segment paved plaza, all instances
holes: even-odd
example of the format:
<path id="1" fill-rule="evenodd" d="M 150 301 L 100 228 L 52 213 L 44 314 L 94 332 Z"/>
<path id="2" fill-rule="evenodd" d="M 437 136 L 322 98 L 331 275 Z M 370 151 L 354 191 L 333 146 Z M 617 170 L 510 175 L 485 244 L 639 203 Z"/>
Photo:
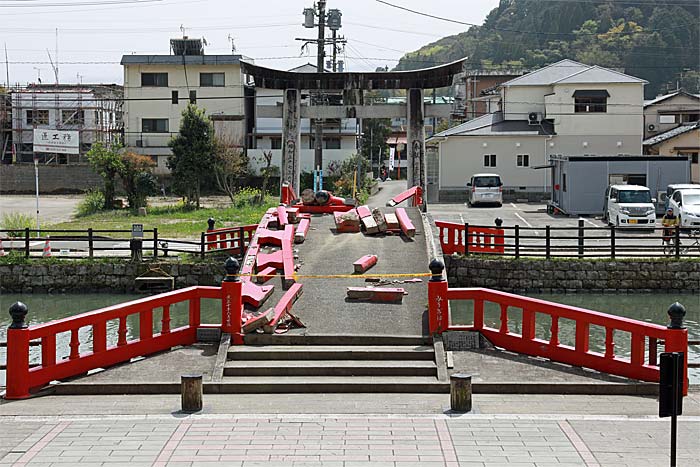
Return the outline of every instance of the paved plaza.
<path id="1" fill-rule="evenodd" d="M 177 411 L 178 396 L 55 396 L 0 404 L 0 465 L 59 466 L 72 465 L 131 466 L 303 466 L 356 467 L 559 466 L 663 466 L 669 464 L 669 420 L 656 418 L 654 398 L 615 396 L 475 395 L 472 414 L 453 414 L 446 410 L 450 403 L 448 395 L 339 395 L 205 395 L 204 411 L 190 416 Z M 700 394 L 693 393 L 685 400 L 686 414 L 679 418 L 678 466 L 695 466 L 700 456 Z M 280 413 L 270 416 L 276 406 Z"/>

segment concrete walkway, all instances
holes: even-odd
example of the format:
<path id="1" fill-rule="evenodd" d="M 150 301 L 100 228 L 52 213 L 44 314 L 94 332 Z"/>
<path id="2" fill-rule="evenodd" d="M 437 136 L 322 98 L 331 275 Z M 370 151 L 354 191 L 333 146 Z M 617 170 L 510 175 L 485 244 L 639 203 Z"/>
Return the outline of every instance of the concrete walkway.
<path id="1" fill-rule="evenodd" d="M 612 466 L 669 465 L 669 423 L 654 416 L 655 401 L 647 398 L 572 396 L 552 398 L 547 414 L 517 414 L 511 412 L 538 407 L 547 401 L 536 396 L 475 396 L 475 413 L 456 415 L 428 409 L 432 405 L 448 405 L 446 396 L 339 395 L 332 398 L 290 395 L 262 401 L 240 396 L 206 396 L 204 413 L 189 416 L 176 411 L 179 402 L 175 396 L 50 398 L 0 404 L 0 465 L 200 466 L 338 466 L 342 467 L 463 466 Z M 700 413 L 697 394 L 685 400 L 691 414 L 680 418 L 678 466 L 695 466 L 700 453 Z M 388 414 L 400 400 L 414 410 Z M 258 413 L 256 409 L 298 412 L 286 415 Z M 602 407 L 616 415 L 595 415 L 595 408 Z M 82 409 L 72 413 L 63 401 L 77 409 L 77 399 L 82 401 Z M 384 404 L 384 408 L 374 414 L 361 411 L 362 402 L 372 412 Z M 643 413 L 621 414 L 626 408 Z M 349 407 L 355 411 L 354 416 L 345 412 Z"/>

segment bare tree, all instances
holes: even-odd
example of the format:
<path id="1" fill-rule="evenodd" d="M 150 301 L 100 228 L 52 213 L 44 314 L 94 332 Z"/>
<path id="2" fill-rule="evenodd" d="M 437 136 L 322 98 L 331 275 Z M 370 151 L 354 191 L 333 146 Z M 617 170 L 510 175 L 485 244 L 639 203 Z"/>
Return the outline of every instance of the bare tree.
<path id="1" fill-rule="evenodd" d="M 235 194 L 238 190 L 240 180 L 247 172 L 248 161 L 241 148 L 234 145 L 229 137 L 221 136 L 216 136 L 214 143 L 214 174 L 218 188 L 226 193 L 233 203 Z"/>

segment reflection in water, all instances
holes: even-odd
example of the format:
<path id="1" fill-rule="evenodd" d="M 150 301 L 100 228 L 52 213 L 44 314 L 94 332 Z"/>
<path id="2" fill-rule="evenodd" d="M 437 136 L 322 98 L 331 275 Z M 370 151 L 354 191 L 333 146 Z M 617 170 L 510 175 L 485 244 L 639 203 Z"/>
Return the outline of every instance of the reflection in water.
<path id="1" fill-rule="evenodd" d="M 8 311 L 11 304 L 17 301 L 24 302 L 28 307 L 27 324 L 34 325 L 77 315 L 82 313 L 144 297 L 140 295 L 102 294 L 75 294 L 59 295 L 37 294 L 25 295 L 3 294 L 0 298 L 0 341 L 6 341 L 7 328 L 11 322 Z M 201 323 L 220 323 L 221 313 L 219 301 L 205 298 L 201 305 Z M 186 325 L 189 319 L 188 302 L 183 302 L 170 307 L 170 328 L 173 329 Z M 56 352 L 58 361 L 69 355 L 70 332 L 65 332 L 57 335 Z M 78 330 L 81 352 L 92 350 L 92 327 L 86 326 Z M 126 322 L 127 340 L 139 337 L 139 314 L 128 315 Z M 107 346 L 117 345 L 119 324 L 119 319 L 107 321 Z M 158 334 L 161 330 L 162 311 L 160 308 L 153 311 L 153 332 Z M 30 352 L 30 363 L 40 363 L 41 347 L 31 347 Z M 0 348 L 0 362 L 6 362 L 6 348 Z M 5 385 L 5 372 L 0 370 L 0 387 Z"/>
<path id="2" fill-rule="evenodd" d="M 596 294 L 532 295 L 532 297 L 610 314 L 663 325 L 669 324 L 666 309 L 677 300 L 684 305 L 687 312 L 684 323 L 687 328 L 690 340 L 700 340 L 700 295 L 694 295 L 636 294 L 600 295 Z M 472 303 L 467 301 L 450 301 L 451 320 L 453 324 L 472 324 Z M 559 319 L 559 334 L 560 344 L 573 346 L 575 341 L 575 326 L 573 320 Z M 486 326 L 500 329 L 500 307 L 494 303 L 484 303 L 484 320 Z M 590 339 L 590 350 L 604 352 L 605 347 L 605 329 L 598 326 L 591 326 Z M 536 337 L 549 341 L 551 320 L 547 315 L 536 313 Z M 630 356 L 630 333 L 615 332 L 615 350 L 617 355 Z M 521 334 L 522 311 L 511 307 L 508 311 L 509 320 L 508 325 L 509 331 Z M 691 346 L 689 350 L 689 362 L 700 363 L 700 346 Z M 700 369 L 690 369 L 691 382 L 700 384 Z"/>

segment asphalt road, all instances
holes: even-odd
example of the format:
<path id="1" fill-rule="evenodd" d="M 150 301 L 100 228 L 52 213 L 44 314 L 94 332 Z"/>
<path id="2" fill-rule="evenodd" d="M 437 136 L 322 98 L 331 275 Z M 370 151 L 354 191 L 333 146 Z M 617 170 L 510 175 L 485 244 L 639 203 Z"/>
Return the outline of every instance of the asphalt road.
<path id="1" fill-rule="evenodd" d="M 39 199 L 39 215 L 40 224 L 64 222 L 71 219 L 79 202 L 84 198 L 80 195 L 67 196 L 41 195 Z M 0 217 L 7 214 L 14 213 L 22 213 L 35 218 L 36 214 L 36 197 L 29 195 L 0 195 Z"/>

